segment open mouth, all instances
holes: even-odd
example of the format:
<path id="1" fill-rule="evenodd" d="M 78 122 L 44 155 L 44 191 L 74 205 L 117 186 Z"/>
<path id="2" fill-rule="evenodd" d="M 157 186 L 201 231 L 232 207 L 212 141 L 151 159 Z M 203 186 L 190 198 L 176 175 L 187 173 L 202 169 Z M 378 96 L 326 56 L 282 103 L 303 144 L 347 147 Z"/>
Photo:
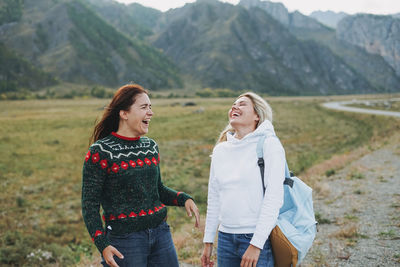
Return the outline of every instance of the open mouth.
<path id="1" fill-rule="evenodd" d="M 235 112 L 233 112 L 231 116 L 234 117 L 238 117 L 241 115 L 239 113 Z"/>
<path id="2" fill-rule="evenodd" d="M 142 121 L 145 125 L 149 125 L 150 120 L 144 120 Z"/>

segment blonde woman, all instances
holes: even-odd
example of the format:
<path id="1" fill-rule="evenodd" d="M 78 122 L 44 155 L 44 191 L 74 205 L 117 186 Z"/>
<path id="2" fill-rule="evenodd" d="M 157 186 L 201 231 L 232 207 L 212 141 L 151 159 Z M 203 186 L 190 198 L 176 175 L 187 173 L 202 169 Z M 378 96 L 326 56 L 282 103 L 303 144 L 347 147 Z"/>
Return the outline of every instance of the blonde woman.
<path id="1" fill-rule="evenodd" d="M 203 254 L 201 260 L 203 266 L 213 266 L 211 259 L 213 244 L 216 232 L 218 228 L 218 238 L 217 259 L 219 267 L 226 267 L 275 266 L 270 243 L 268 238 L 276 223 L 280 208 L 283 203 L 283 187 L 285 168 L 285 152 L 280 142 L 275 136 L 272 120 L 272 110 L 266 101 L 256 94 L 249 92 L 239 96 L 233 104 L 228 113 L 229 119 L 229 124 L 221 134 L 212 154 L 208 193 L 208 201 Z M 256 146 L 259 139 L 263 135 L 267 136 L 264 143 L 265 177 L 266 190 L 264 198 L 260 171 L 257 162 Z"/>

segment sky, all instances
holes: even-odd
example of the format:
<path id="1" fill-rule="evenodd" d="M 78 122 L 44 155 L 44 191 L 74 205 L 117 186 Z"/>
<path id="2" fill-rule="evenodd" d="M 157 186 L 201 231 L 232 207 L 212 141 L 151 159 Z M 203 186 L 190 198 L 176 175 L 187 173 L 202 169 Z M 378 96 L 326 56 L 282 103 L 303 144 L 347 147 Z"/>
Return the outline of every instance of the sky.
<path id="1" fill-rule="evenodd" d="M 400 13 L 400 0 L 285 0 L 277 1 L 275 0 L 271 2 L 281 2 L 288 8 L 290 12 L 297 10 L 308 16 L 311 12 L 319 10 L 324 11 L 330 10 L 335 12 L 339 12 L 341 11 L 350 14 L 361 13 L 384 14 L 389 14 Z M 195 0 L 115 0 L 124 3 L 131 3 L 136 2 L 146 6 L 158 9 L 162 11 L 165 11 L 171 8 L 175 8 L 183 6 L 186 3 L 195 2 Z M 233 4 L 237 4 L 240 0 L 220 0 L 223 2 L 227 2 Z"/>

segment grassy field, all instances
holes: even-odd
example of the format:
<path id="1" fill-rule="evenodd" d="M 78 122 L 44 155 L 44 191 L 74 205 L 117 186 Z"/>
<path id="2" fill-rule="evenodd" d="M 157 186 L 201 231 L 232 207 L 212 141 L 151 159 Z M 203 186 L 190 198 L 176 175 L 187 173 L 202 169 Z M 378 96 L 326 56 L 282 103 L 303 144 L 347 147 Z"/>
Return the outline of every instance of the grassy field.
<path id="1" fill-rule="evenodd" d="M 1 185 L 0 202 L 0 265 L 23 266 L 75 266 L 99 257 L 84 226 L 80 208 L 81 180 L 81 168 L 88 146 L 88 141 L 96 118 L 100 116 L 108 100 L 87 99 L 83 100 L 56 100 L 0 101 L 0 181 Z M 187 192 L 194 197 L 200 209 L 204 223 L 210 155 L 218 135 L 227 123 L 227 112 L 234 99 L 199 99 L 153 99 L 154 116 L 151 122 L 149 136 L 158 142 L 162 159 L 161 168 L 165 185 Z M 295 173 L 304 173 L 312 166 L 332 157 L 375 142 L 383 142 L 389 136 L 400 129 L 400 120 L 382 117 L 325 110 L 318 105 L 326 98 L 270 98 L 270 103 L 274 111 L 274 126 L 285 148 L 289 165 Z M 202 246 L 202 232 L 192 228 L 193 221 L 187 218 L 183 210 L 178 208 L 169 208 L 169 219 L 180 260 L 198 264 Z M 195 102 L 195 106 L 182 106 L 188 102 Z"/>

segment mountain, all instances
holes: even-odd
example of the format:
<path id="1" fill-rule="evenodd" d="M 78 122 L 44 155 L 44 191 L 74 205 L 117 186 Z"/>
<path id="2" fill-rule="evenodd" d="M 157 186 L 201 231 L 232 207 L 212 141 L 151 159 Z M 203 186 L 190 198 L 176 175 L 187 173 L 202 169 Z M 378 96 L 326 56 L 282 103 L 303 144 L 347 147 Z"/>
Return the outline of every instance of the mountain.
<path id="1" fill-rule="evenodd" d="M 22 15 L 22 12 L 23 0 L 2 0 L 2 2 L 0 2 L 0 25 L 6 23 L 15 22 L 20 20 Z"/>
<path id="2" fill-rule="evenodd" d="M 337 38 L 346 42 L 362 48 L 372 54 L 376 54 L 382 56 L 388 64 L 394 68 L 398 76 L 400 76 L 400 19 L 397 19 L 390 16 L 382 16 L 367 14 L 356 14 L 358 15 L 349 16 L 340 21 L 337 28 Z"/>
<path id="3" fill-rule="evenodd" d="M 280 23 L 259 7 L 247 9 L 240 5 L 236 6 L 215 1 L 203 0 L 165 13 L 166 18 L 160 20 L 169 22 L 161 31 L 156 34 L 153 44 L 162 50 L 187 74 L 197 78 L 205 86 L 243 90 L 248 89 L 271 94 L 290 94 L 294 95 L 309 94 L 337 94 L 374 92 L 374 88 L 360 75 L 327 48 L 313 41 L 300 41 L 294 36 Z"/>
<path id="4" fill-rule="evenodd" d="M 22 88 L 25 89 L 37 90 L 43 87 L 56 84 L 56 80 L 50 75 L 38 69 L 31 64 L 27 61 L 20 57 L 14 52 L 9 49 L 0 43 L 0 93 L 9 92 L 13 92 L 17 91 Z"/>
<path id="5" fill-rule="evenodd" d="M 6 23 L 15 22 L 20 20 L 22 15 L 23 4 L 23 0 L 2 0 L 2 2 L 0 2 L 0 25 Z"/>
<path id="6" fill-rule="evenodd" d="M 304 15 L 297 11 L 290 13 L 286 7 L 281 3 L 272 2 L 268 1 L 252 0 L 240 0 L 239 5 L 244 7 L 248 9 L 253 7 L 257 7 L 262 9 L 290 30 L 295 29 L 301 29 L 303 28 L 315 30 L 324 30 L 326 27 L 314 19 Z"/>
<path id="7" fill-rule="evenodd" d="M 162 16 L 162 12 L 155 9 L 145 7 L 139 4 L 135 3 L 127 5 L 111 0 L 86 0 L 94 10 L 105 20 L 121 32 L 138 39 L 143 39 L 153 34 L 152 28 L 156 25 L 157 20 Z"/>
<path id="8" fill-rule="evenodd" d="M 339 21 L 345 17 L 349 15 L 348 14 L 343 12 L 323 11 L 315 11 L 311 13 L 310 16 L 311 17 L 317 20 L 321 23 L 332 28 L 336 28 Z"/>
<path id="9" fill-rule="evenodd" d="M 0 5 L 0 41 L 8 62 L 15 61 L 15 66 L 23 66 L 27 77 L 40 77 L 43 82 L 17 86 L 27 88 L 42 86 L 36 84 L 51 84 L 50 79 L 82 84 L 99 84 L 114 87 L 132 81 L 153 89 L 182 87 L 185 79 L 185 87 L 198 86 L 263 92 L 273 95 L 305 95 L 367 93 L 397 91 L 400 87 L 400 77 L 384 56 L 387 51 L 375 54 L 347 38 L 339 38 L 334 29 L 298 12 L 289 12 L 283 4 L 268 1 L 252 0 L 242 0 L 237 6 L 215 0 L 201 0 L 166 12 L 162 12 L 136 4 L 125 5 L 112 0 L 1 0 Z M 29 74 L 28 68 L 37 74 Z"/>
<path id="10" fill-rule="evenodd" d="M 296 12 L 297 21 L 301 20 L 304 23 L 293 23 L 291 19 L 291 14 L 281 3 L 273 3 L 268 1 L 252 0 L 242 0 L 239 4 L 249 7 L 249 6 L 261 8 L 271 15 L 277 20 L 282 22 L 289 21 L 289 23 L 282 23 L 286 28 L 300 40 L 309 41 L 314 41 L 323 46 L 327 47 L 337 56 L 341 58 L 344 62 L 368 81 L 372 86 L 380 91 L 398 91 L 400 87 L 400 78 L 393 69 L 381 56 L 372 54 L 357 46 L 341 40 L 337 38 L 335 29 L 330 28 L 325 26 L 319 27 L 320 24 L 314 19 Z M 281 10 L 278 12 L 275 10 Z M 286 16 L 288 19 L 284 19 Z M 365 64 L 367 62 L 370 64 Z"/>
<path id="11" fill-rule="evenodd" d="M 117 30 L 105 21 L 86 4 L 79 0 L 25 0 L 20 21 L 11 23 L 6 23 L 0 26 L 0 39 L 7 47 L 11 47 L 21 56 L 25 58 L 36 66 L 64 81 L 79 83 L 96 84 L 111 86 L 116 86 L 133 81 L 154 89 L 176 87 L 182 86 L 182 84 L 177 67 L 160 52 L 142 41 L 130 38 Z"/>

